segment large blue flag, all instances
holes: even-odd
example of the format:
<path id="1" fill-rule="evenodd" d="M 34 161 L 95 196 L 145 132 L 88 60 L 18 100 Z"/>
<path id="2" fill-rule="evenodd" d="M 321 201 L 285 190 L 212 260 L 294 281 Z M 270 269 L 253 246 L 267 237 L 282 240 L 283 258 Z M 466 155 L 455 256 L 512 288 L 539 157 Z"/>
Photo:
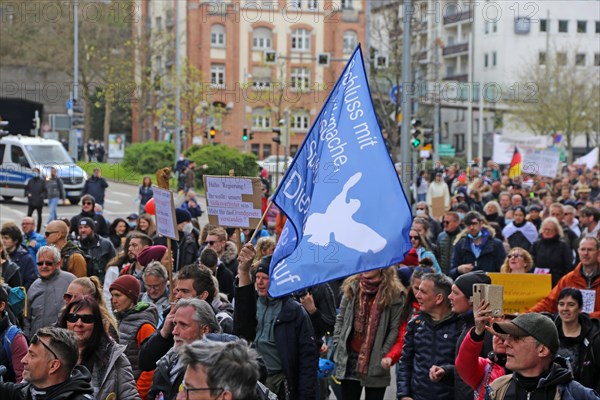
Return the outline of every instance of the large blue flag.
<path id="1" fill-rule="evenodd" d="M 408 235 L 412 219 L 410 208 L 384 142 L 371 99 L 360 46 L 358 46 L 350 59 L 273 196 L 273 201 L 288 217 L 271 262 L 269 295 L 276 297 L 291 293 L 300 289 L 365 271 L 389 266 L 402 260 L 411 246 Z"/>

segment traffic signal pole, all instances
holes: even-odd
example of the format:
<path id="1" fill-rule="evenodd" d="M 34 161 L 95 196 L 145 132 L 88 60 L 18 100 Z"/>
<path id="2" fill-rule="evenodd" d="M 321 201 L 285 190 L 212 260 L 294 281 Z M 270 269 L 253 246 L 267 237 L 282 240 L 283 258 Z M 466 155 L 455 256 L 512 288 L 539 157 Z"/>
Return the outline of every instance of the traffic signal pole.
<path id="1" fill-rule="evenodd" d="M 402 92 L 402 113 L 403 117 L 402 122 L 401 147 L 401 182 L 407 199 L 410 201 L 411 195 L 410 188 L 413 166 L 410 160 L 411 120 L 412 93 L 414 89 L 412 82 L 411 51 L 411 19 L 413 11 L 413 0 L 405 0 L 403 14 L 403 37 L 402 70 L 403 91 Z"/>

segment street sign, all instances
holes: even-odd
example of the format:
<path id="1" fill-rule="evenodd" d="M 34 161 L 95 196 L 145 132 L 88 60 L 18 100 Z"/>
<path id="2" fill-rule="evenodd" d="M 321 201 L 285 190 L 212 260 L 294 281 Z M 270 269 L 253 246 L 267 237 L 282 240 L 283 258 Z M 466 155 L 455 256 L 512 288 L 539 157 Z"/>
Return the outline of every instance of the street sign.
<path id="1" fill-rule="evenodd" d="M 449 144 L 439 144 L 437 152 L 441 157 L 455 157 L 455 153 L 456 153 L 455 149 Z"/>
<path id="2" fill-rule="evenodd" d="M 400 97 L 400 103 L 402 103 L 402 98 L 401 100 L 402 92 L 402 85 L 396 85 L 394 86 L 393 86 L 389 93 L 390 99 L 393 104 L 397 104 L 397 99 L 399 95 Z"/>

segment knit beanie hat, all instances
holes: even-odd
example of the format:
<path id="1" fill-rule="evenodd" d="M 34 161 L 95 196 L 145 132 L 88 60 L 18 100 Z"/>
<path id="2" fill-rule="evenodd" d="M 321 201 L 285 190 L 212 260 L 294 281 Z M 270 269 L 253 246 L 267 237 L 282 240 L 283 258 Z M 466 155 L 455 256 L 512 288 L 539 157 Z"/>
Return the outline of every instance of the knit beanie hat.
<path id="1" fill-rule="evenodd" d="M 137 303 L 139 298 L 140 290 L 140 284 L 138 279 L 132 275 L 124 275 L 117 278 L 110 286 L 109 291 L 116 290 L 122 293 L 129 298 L 135 303 Z"/>
<path id="2" fill-rule="evenodd" d="M 481 271 L 473 271 L 459 276 L 453 283 L 458 287 L 469 301 L 473 294 L 473 284 L 491 284 L 491 279 L 485 272 Z"/>
<path id="3" fill-rule="evenodd" d="M 261 258 L 257 264 L 256 273 L 260 272 L 269 275 L 270 264 L 271 262 L 272 256 L 268 255 L 270 256 L 265 256 Z"/>
<path id="4" fill-rule="evenodd" d="M 150 262 L 155 261 L 160 261 L 163 257 L 167 250 L 167 247 L 160 245 L 150 246 L 145 248 L 140 252 L 136 258 L 137 262 L 143 267 L 147 266 Z"/>
<path id="5" fill-rule="evenodd" d="M 179 224 L 183 222 L 188 222 L 192 220 L 192 217 L 190 213 L 186 210 L 181 208 L 177 208 L 175 211 L 176 217 L 176 223 Z"/>

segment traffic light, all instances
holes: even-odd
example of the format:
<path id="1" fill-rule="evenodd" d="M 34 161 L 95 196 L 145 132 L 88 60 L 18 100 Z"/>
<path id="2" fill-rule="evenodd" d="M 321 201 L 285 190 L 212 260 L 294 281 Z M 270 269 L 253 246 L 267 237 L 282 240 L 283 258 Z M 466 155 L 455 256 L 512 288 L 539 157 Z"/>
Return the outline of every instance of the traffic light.
<path id="1" fill-rule="evenodd" d="M 273 142 L 280 144 L 281 144 L 281 128 L 272 128 L 272 131 L 277 135 L 272 138 Z"/>
<path id="2" fill-rule="evenodd" d="M 418 149 L 423 143 L 423 139 L 421 127 L 421 121 L 416 119 L 413 119 L 411 123 L 412 128 L 411 131 L 412 137 L 411 144 L 413 148 L 414 149 Z"/>
<path id="3" fill-rule="evenodd" d="M 248 135 L 247 128 L 244 128 L 243 131 L 243 141 L 248 141 Z"/>
<path id="4" fill-rule="evenodd" d="M 85 110 L 82 103 L 78 100 L 73 99 L 72 104 L 71 129 L 85 129 Z"/>
<path id="5" fill-rule="evenodd" d="M 433 144 L 433 129 L 428 128 L 424 128 L 423 131 L 424 140 L 424 144 L 427 145 Z"/>
<path id="6" fill-rule="evenodd" d="M 210 138 L 213 139 L 215 138 L 216 132 L 215 128 L 213 127 L 211 127 L 209 132 L 210 134 Z"/>
<path id="7" fill-rule="evenodd" d="M 249 140 L 253 140 L 254 134 L 255 133 L 251 132 L 249 134 Z"/>

